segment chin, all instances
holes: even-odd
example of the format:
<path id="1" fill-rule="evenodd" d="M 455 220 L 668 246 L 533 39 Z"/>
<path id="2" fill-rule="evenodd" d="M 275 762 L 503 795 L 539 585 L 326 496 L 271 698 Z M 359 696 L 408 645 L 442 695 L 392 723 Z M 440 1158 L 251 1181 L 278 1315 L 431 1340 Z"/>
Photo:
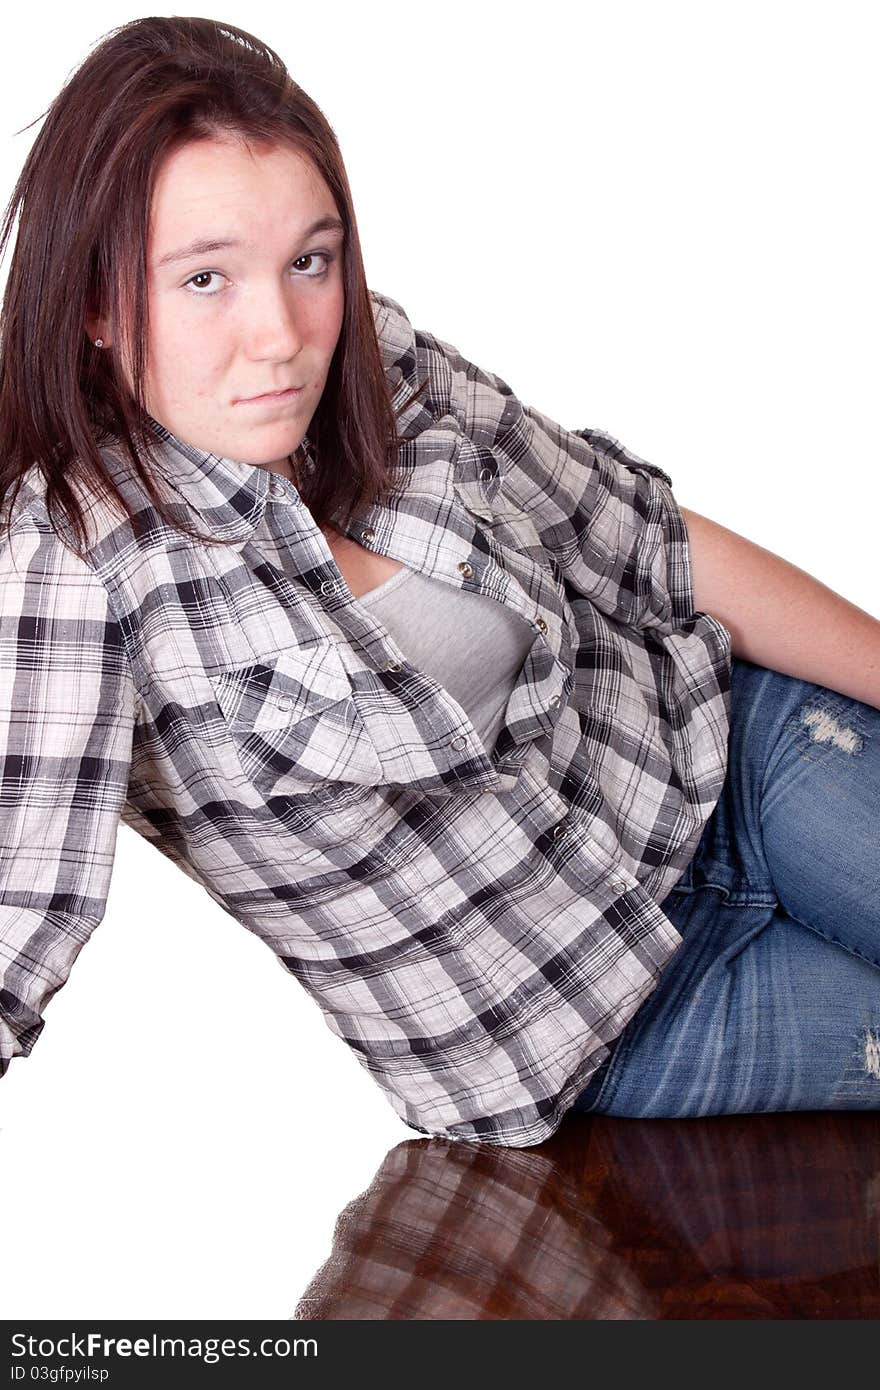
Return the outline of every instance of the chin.
<path id="1" fill-rule="evenodd" d="M 243 441 L 238 453 L 233 450 L 225 455 L 256 466 L 270 466 L 274 462 L 285 460 L 298 449 L 304 437 L 303 433 L 299 432 L 287 438 L 281 437 L 259 451 L 255 451 L 252 438 L 247 444 Z"/>

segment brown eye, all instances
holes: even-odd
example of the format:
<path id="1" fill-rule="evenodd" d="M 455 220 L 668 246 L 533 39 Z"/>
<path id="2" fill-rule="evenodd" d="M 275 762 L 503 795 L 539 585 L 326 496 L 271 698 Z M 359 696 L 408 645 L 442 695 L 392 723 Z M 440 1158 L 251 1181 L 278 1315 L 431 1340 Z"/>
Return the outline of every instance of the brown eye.
<path id="1" fill-rule="evenodd" d="M 218 292 L 217 290 L 208 291 L 201 293 L 203 287 L 196 284 L 196 282 L 208 280 L 218 275 L 218 272 L 199 272 L 190 277 L 185 283 L 186 287 L 193 286 L 196 294 L 201 294 L 201 297 L 207 297 Z M 191 294 L 194 291 L 190 290 Z"/>
<path id="2" fill-rule="evenodd" d="M 323 268 L 309 273 L 304 273 L 302 278 L 321 278 L 326 272 L 330 262 L 333 258 L 329 255 L 325 253 L 307 253 L 293 262 L 294 267 L 305 261 L 313 263 L 317 260 L 321 261 L 325 263 Z"/>

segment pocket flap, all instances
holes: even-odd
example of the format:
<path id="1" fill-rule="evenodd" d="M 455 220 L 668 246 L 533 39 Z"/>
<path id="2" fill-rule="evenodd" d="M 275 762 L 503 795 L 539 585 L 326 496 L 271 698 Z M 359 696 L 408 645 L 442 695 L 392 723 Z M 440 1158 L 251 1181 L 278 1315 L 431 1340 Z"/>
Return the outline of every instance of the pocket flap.
<path id="1" fill-rule="evenodd" d="M 351 686 L 333 642 L 322 641 L 281 652 L 277 657 L 220 673 L 211 678 L 217 704 L 232 728 L 245 733 L 288 727 L 306 716 L 315 716 L 331 705 L 351 697 Z"/>
<path id="2" fill-rule="evenodd" d="M 456 479 L 453 483 L 454 490 L 467 510 L 482 519 L 491 523 L 495 521 L 495 514 L 491 505 L 484 495 L 480 484 L 474 481 L 461 479 Z"/>

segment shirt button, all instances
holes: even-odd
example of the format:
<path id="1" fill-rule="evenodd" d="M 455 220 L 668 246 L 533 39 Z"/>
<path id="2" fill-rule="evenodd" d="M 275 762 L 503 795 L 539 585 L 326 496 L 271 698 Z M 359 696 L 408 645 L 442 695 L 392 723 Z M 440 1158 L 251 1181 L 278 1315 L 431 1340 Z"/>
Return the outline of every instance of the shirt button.
<path id="1" fill-rule="evenodd" d="M 375 530 L 368 528 L 362 532 L 362 539 L 367 545 L 372 544 L 375 538 Z"/>
<path id="2" fill-rule="evenodd" d="M 568 817 L 553 827 L 552 833 L 553 839 L 558 839 L 565 834 L 568 828 Z"/>
<path id="3" fill-rule="evenodd" d="M 481 471 L 479 476 L 481 481 L 487 482 L 493 479 L 495 475 L 495 471 L 489 467 L 484 467 Z"/>
<path id="4" fill-rule="evenodd" d="M 465 578 L 469 578 L 473 577 L 474 571 L 472 566 L 467 562 L 460 562 L 457 567 L 458 569 Z"/>
<path id="5" fill-rule="evenodd" d="M 547 624 L 543 618 L 539 617 L 536 620 L 536 625 L 542 632 L 546 633 L 547 629 Z"/>
<path id="6" fill-rule="evenodd" d="M 285 695 L 279 695 L 275 701 L 277 708 L 283 711 L 289 711 L 293 705 L 292 697 Z"/>
<path id="7" fill-rule="evenodd" d="M 273 498 L 280 498 L 284 496 L 286 491 L 284 482 L 280 477 L 276 476 L 270 480 L 270 493 Z"/>
<path id="8" fill-rule="evenodd" d="M 337 592 L 338 586 L 336 580 L 329 579 L 322 582 L 320 589 L 321 594 L 329 596 L 334 594 Z"/>
<path id="9" fill-rule="evenodd" d="M 467 747 L 468 741 L 467 736 L 463 735 L 455 736 L 451 741 L 451 746 L 458 750 L 463 749 Z"/>

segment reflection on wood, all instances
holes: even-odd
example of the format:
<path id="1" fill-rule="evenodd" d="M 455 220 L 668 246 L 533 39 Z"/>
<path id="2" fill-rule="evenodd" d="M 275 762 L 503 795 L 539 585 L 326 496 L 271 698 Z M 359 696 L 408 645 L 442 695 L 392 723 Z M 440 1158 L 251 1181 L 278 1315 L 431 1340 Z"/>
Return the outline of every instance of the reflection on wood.
<path id="1" fill-rule="evenodd" d="M 313 1320 L 488 1320 L 880 1318 L 880 1115 L 863 1111 L 711 1117 L 681 1120 L 641 1120 L 572 1115 L 548 1143 L 527 1150 L 427 1139 L 408 1140 L 390 1151 L 369 1188 L 341 1213 L 331 1254 L 301 1298 L 293 1316 Z"/>

